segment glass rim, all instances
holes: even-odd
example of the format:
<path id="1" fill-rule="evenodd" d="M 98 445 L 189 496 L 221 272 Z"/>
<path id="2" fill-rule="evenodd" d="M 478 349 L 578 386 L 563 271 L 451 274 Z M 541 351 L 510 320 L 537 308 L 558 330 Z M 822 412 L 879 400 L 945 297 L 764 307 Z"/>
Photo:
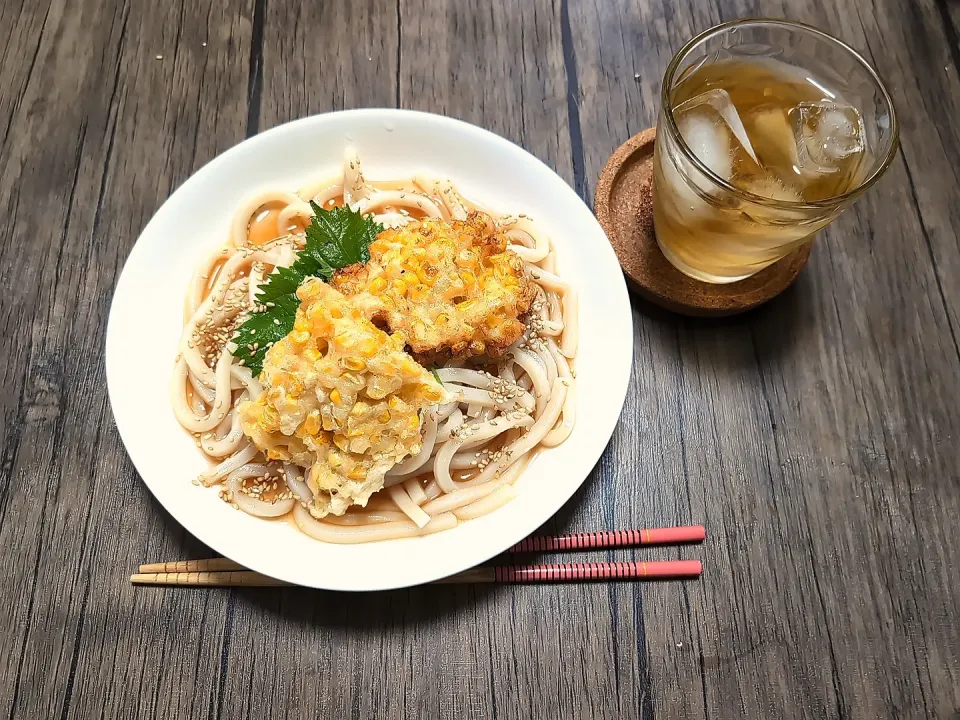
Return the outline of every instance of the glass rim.
<path id="1" fill-rule="evenodd" d="M 886 85 L 871 64 L 855 49 L 843 41 L 815 27 L 802 22 L 769 18 L 741 18 L 716 25 L 701 32 L 687 42 L 674 54 L 664 74 L 661 90 L 661 104 L 668 131 L 687 160 L 691 162 L 698 171 L 724 190 L 756 204 L 788 210 L 829 208 L 855 198 L 873 186 L 891 164 L 899 148 L 899 124 L 892 98 Z M 715 173 L 695 155 L 679 132 L 669 100 L 675 74 L 682 60 L 699 44 L 710 37 L 728 29 L 744 25 L 758 25 L 779 26 L 790 29 L 797 29 L 813 34 L 838 46 L 855 58 L 866 70 L 881 92 L 890 114 L 891 144 L 885 156 L 862 182 L 847 192 L 821 200 L 796 202 L 767 198 L 739 188 Z"/>

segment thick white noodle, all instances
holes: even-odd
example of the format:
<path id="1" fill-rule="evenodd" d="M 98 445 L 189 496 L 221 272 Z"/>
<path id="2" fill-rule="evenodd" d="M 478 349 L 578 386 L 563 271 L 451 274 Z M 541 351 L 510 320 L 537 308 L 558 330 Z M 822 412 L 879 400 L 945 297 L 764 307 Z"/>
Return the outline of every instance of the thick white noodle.
<path id="1" fill-rule="evenodd" d="M 454 510 L 454 515 L 459 519 L 465 521 L 488 514 L 501 507 L 511 500 L 516 496 L 516 492 L 512 486 L 508 485 L 502 485 L 491 493 L 472 503 Z"/>
<path id="2" fill-rule="evenodd" d="M 258 451 L 252 442 L 248 444 L 240 451 L 198 476 L 198 480 L 203 484 L 209 486 L 221 482 L 223 478 L 252 460 L 257 455 Z"/>
<path id="3" fill-rule="evenodd" d="M 411 499 L 403 485 L 397 485 L 389 488 L 387 492 L 398 508 L 406 514 L 419 528 L 423 528 L 430 520 L 430 516 Z"/>
<path id="4" fill-rule="evenodd" d="M 241 489 L 243 480 L 252 477 L 263 477 L 271 470 L 268 466 L 260 464 L 248 464 L 234 471 L 227 477 L 226 485 L 231 494 L 232 501 L 237 504 L 239 508 L 251 515 L 268 518 L 279 517 L 287 514 L 292 510 L 296 502 L 295 498 L 283 498 L 271 503 L 245 494 Z"/>
<path id="5" fill-rule="evenodd" d="M 284 463 L 284 476 L 289 490 L 298 496 L 299 500 L 303 502 L 310 502 L 313 498 L 313 494 L 309 487 L 303 479 L 303 475 L 300 473 L 298 468 L 290 463 Z"/>
<path id="6" fill-rule="evenodd" d="M 409 478 L 408 480 L 404 481 L 403 486 L 411 500 L 418 505 L 422 505 L 426 500 L 426 496 L 421 485 L 416 478 Z"/>
<path id="7" fill-rule="evenodd" d="M 239 413 L 230 412 L 216 429 L 218 436 L 214 437 L 201 438 L 202 451 L 213 457 L 224 457 L 236 453 L 243 444 L 246 439 L 241 426 Z M 242 402 L 249 398 L 249 394 L 245 392 L 236 402 Z"/>
<path id="8" fill-rule="evenodd" d="M 541 360 L 536 354 L 521 348 L 512 348 L 509 353 L 520 367 L 526 372 L 527 376 L 532 384 L 536 401 L 536 414 L 538 415 L 542 413 L 548 399 L 550 384 L 545 368 Z"/>
<path id="9" fill-rule="evenodd" d="M 424 527 L 420 528 L 410 520 L 377 523 L 366 525 L 340 525 L 318 521 L 300 504 L 296 504 L 293 509 L 294 520 L 299 528 L 306 534 L 318 540 L 332 543 L 349 544 L 421 536 L 450 529 L 456 526 L 458 522 L 454 514 L 442 514 L 432 518 Z"/>

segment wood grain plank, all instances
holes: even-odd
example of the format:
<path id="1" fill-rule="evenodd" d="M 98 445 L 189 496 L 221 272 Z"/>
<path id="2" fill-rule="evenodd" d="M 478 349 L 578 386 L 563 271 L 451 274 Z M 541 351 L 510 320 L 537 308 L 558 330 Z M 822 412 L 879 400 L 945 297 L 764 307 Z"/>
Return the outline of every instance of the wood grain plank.
<path id="1" fill-rule="evenodd" d="M 194 623 L 210 599 L 186 595 L 136 595 L 126 582 L 127 570 L 149 552 L 178 554 L 203 550 L 172 523 L 160 534 L 163 516 L 135 474 L 119 442 L 108 411 L 102 367 L 103 336 L 112 287 L 123 259 L 150 215 L 171 190 L 201 163 L 243 136 L 246 99 L 242 89 L 247 67 L 232 60 L 249 40 L 249 7 L 191 3 L 196 15 L 184 23 L 184 4 L 56 2 L 32 9 L 38 16 L 18 20 L 20 28 L 40 28 L 30 38 L 39 48 L 29 74 L 3 74 L 17 92 L 0 94 L 0 103 L 10 96 L 11 127 L 2 148 L 1 196 L 10 198 L 0 268 L 18 302 L 2 306 L 4 367 L 19 371 L 3 375 L 4 455 L 0 541 L 14 559 L 2 569 L 5 654 L 0 664 L 0 709 L 10 717 L 122 717 L 205 714 L 207 697 L 201 687 L 216 679 L 219 643 L 201 643 L 204 627 Z M 208 621 L 222 624 L 223 604 L 214 602 Z M 164 650 L 169 663 L 158 663 L 157 650 Z M 11 49 L 21 40 L 6 39 Z"/>
<path id="2" fill-rule="evenodd" d="M 637 306 L 637 392 L 624 408 L 636 453 L 626 465 L 658 469 L 641 475 L 641 524 L 682 521 L 688 513 L 711 530 L 703 584 L 643 588 L 656 715 L 721 717 L 773 707 L 781 717 L 947 717 L 956 707 L 956 632 L 930 633 L 933 627 L 944 629 L 945 609 L 959 601 L 947 569 L 955 566 L 957 494 L 949 490 L 960 457 L 944 440 L 959 419 L 949 399 L 958 371 L 951 330 L 956 293 L 937 276 L 954 277 L 956 187 L 953 124 L 943 122 L 956 95 L 953 75 L 931 73 L 935 60 L 948 54 L 927 6 L 884 4 L 859 17 L 853 3 L 827 7 L 790 3 L 789 15 L 838 33 L 860 47 L 884 47 L 879 70 L 891 80 L 899 108 L 907 108 L 903 142 L 907 164 L 897 164 L 885 180 L 826 232 L 797 287 L 758 313 L 720 323 L 683 320 Z M 608 39 L 576 45 L 584 133 L 587 182 L 591 186 L 607 154 L 628 136 L 655 122 L 660 76 L 672 52 L 694 33 L 724 18 L 771 13 L 767 5 L 734 2 L 680 5 L 664 11 L 641 3 L 572 3 L 571 20 L 587 39 Z M 919 81 L 908 77 L 912 48 L 925 62 Z M 908 172 L 912 153 L 922 155 L 923 178 Z M 952 97 L 934 113 L 935 98 Z"/>
<path id="3" fill-rule="evenodd" d="M 385 0 L 361 0 L 357 2 L 312 3 L 305 0 L 272 1 L 266 2 L 262 47 L 263 76 L 261 124 L 264 129 L 280 123 L 318 113 L 364 106 L 389 107 L 396 105 L 396 89 L 398 42 L 396 5 Z"/>

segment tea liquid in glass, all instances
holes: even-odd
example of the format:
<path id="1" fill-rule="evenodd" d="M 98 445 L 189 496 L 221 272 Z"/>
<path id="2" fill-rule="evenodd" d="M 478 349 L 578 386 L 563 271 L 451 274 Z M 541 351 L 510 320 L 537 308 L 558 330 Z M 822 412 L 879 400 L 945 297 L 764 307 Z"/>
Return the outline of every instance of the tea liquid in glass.
<path id="1" fill-rule="evenodd" d="M 862 115 L 836 91 L 798 67 L 770 58 L 735 58 L 697 66 L 678 82 L 671 93 L 671 108 L 676 127 L 691 153 L 716 175 L 740 191 L 779 203 L 771 203 L 727 190 L 699 170 L 664 133 L 658 132 L 654 173 L 654 212 L 658 242 L 668 259 L 685 273 L 710 282 L 730 282 L 747 277 L 799 247 L 810 235 L 835 217 L 844 206 L 829 209 L 803 208 L 803 204 L 835 198 L 857 187 L 864 180 L 864 170 L 871 165 Z"/>

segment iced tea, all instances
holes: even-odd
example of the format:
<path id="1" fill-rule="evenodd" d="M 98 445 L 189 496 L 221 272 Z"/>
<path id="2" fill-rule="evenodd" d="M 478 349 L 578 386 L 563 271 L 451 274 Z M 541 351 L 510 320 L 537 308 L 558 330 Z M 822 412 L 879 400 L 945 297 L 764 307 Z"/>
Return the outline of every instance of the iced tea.
<path id="1" fill-rule="evenodd" d="M 729 43 L 705 59 L 691 64 L 672 81 L 669 70 L 663 95 L 666 103 L 658 128 L 654 166 L 654 215 L 657 238 L 663 253 L 677 268 L 696 278 L 717 284 L 746 278 L 795 250 L 843 210 L 884 168 L 891 150 L 892 109 L 880 122 L 874 105 L 863 111 L 862 84 L 854 84 L 856 97 L 848 96 L 845 80 L 829 71 L 815 73 L 807 64 L 800 66 L 796 53 L 784 53 L 780 45 L 767 45 L 782 52 L 758 52 L 754 41 L 748 53 L 737 53 L 738 45 Z"/>

